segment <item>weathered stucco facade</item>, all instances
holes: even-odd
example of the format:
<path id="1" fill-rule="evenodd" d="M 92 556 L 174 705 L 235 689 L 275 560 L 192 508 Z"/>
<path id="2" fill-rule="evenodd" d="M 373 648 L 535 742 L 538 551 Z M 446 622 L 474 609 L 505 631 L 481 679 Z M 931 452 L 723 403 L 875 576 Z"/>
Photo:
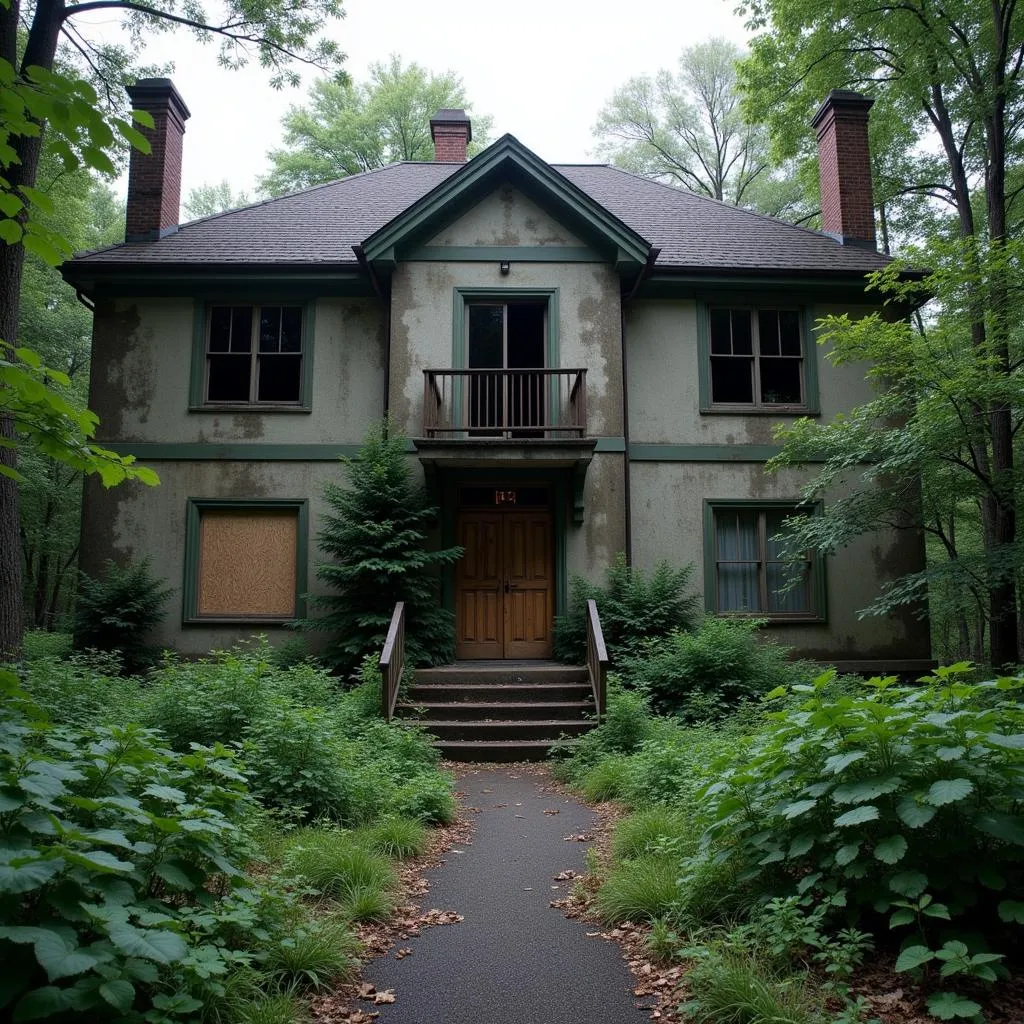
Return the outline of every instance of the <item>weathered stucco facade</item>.
<path id="1" fill-rule="evenodd" d="M 758 242 L 799 264 L 810 241 L 823 268 L 765 273 L 756 265 L 732 267 L 746 220 L 721 229 L 731 245 L 713 274 L 683 266 L 701 237 L 652 245 L 622 210 L 607 212 L 616 194 L 600 174 L 591 183 L 587 169 L 552 169 L 513 141 L 503 140 L 466 166 L 398 165 L 425 182 L 367 223 L 373 174 L 342 181 L 334 204 L 314 189 L 308 216 L 292 197 L 183 228 L 118 263 L 73 265 L 96 302 L 90 406 L 102 417 L 101 442 L 138 456 L 162 476 L 159 488 L 130 485 L 108 491 L 89 483 L 83 525 L 82 568 L 97 573 L 105 560 L 147 559 L 177 590 L 156 642 L 196 655 L 261 630 L 284 639 L 284 616 L 203 612 L 202 552 L 230 539 L 244 511 L 297 516 L 295 588 L 317 593 L 313 569 L 325 484 L 345 478 L 337 456 L 353 454 L 369 428 L 387 413 L 410 440 L 409 460 L 440 504 L 437 541 L 485 544 L 480 529 L 513 544 L 507 525 L 517 521 L 540 537 L 533 555 L 546 581 L 540 618 L 564 607 L 572 575 L 598 580 L 619 551 L 640 567 L 694 563 L 696 587 L 712 587 L 725 558 L 712 537 L 717 505 L 747 509 L 796 507 L 809 471 L 764 472 L 777 445 L 772 427 L 802 414 L 828 420 L 870 396 L 863 366 L 833 367 L 813 338 L 815 319 L 836 312 L 867 314 L 863 278 L 872 260 L 819 235 L 780 225 L 779 239 Z M 771 615 L 772 634 L 800 655 L 860 668 L 924 666 L 929 656 L 927 624 L 909 615 L 886 620 L 857 618 L 885 582 L 923 564 L 920 537 L 879 534 L 864 538 L 814 568 L 818 598 L 805 615 Z M 720 317 L 760 336 L 762 311 L 783 310 L 799 365 L 799 402 L 724 404 L 712 391 L 713 358 L 722 358 Z M 323 223 L 344 214 L 346 187 L 362 220 L 349 249 L 314 264 L 285 267 L 270 242 L 239 274 L 218 264 L 177 267 L 203 238 L 251 222 L 246 239 L 296 228 L 313 246 Z M 262 400 L 260 382 L 302 355 L 301 381 L 286 402 Z M 462 565 L 446 580 L 445 599 L 457 612 L 480 588 Z M 219 401 L 212 380 L 237 356 L 243 397 Z M 493 362 L 472 362 L 487 341 L 474 317 L 488 317 L 502 339 Z M 737 355 L 764 373 L 776 373 L 768 348 L 746 355 L 741 336 Z M 724 216 L 720 205 L 688 207 L 672 224 Z M 667 192 L 650 192 L 642 208 L 651 235 Z M 466 410 L 481 395 L 498 406 L 497 421 Z M 544 351 L 531 362 L 515 362 L 514 344 Z M 533 388 L 540 406 L 523 418 L 521 397 Z M 303 330 L 301 343 L 285 329 L 285 307 Z M 626 197 L 641 179 L 611 182 Z M 514 337 L 515 316 L 534 325 Z"/>

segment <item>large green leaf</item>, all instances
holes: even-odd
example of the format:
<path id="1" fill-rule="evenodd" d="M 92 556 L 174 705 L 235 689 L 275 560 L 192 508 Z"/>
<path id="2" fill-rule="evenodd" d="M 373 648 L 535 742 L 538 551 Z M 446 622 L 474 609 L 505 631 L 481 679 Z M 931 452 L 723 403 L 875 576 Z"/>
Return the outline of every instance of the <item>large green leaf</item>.
<path id="1" fill-rule="evenodd" d="M 43 860 L 35 860 L 19 866 L 0 865 L 0 893 L 18 894 L 32 891 L 41 887 L 50 881 L 63 870 L 65 863 L 59 858 Z"/>
<path id="2" fill-rule="evenodd" d="M 907 840 L 897 833 L 882 840 L 874 848 L 873 855 L 876 859 L 890 865 L 898 863 L 905 855 L 908 847 Z"/>
<path id="3" fill-rule="evenodd" d="M 903 780 L 896 776 L 883 776 L 844 784 L 836 787 L 832 795 L 836 803 L 844 804 L 849 803 L 860 803 L 896 791 L 902 785 Z"/>
<path id="4" fill-rule="evenodd" d="M 817 804 L 817 800 L 805 800 L 797 801 L 786 806 L 782 812 L 782 816 L 787 819 L 792 819 L 801 815 L 814 808 Z"/>
<path id="5" fill-rule="evenodd" d="M 996 838 L 1019 845 L 1024 845 L 1024 822 L 1020 817 L 996 812 L 984 812 L 977 815 L 974 820 L 975 826 L 980 830 Z"/>
<path id="6" fill-rule="evenodd" d="M 17 1003 L 13 1017 L 14 1021 L 22 1021 L 44 1019 L 56 1016 L 70 1008 L 73 1000 L 67 990 L 52 986 L 47 986 L 27 992 Z"/>
<path id="7" fill-rule="evenodd" d="M 850 843 L 842 846 L 836 851 L 835 858 L 837 865 L 844 866 L 852 862 L 857 858 L 860 848 L 860 843 Z"/>
<path id="8" fill-rule="evenodd" d="M 913 970 L 934 959 L 936 954 L 928 947 L 921 945 L 914 945 L 908 947 L 901 952 L 895 964 L 895 971 L 900 972 Z"/>
<path id="9" fill-rule="evenodd" d="M 46 934 L 39 937 L 34 944 L 36 959 L 47 973 L 48 980 L 52 982 L 64 977 L 73 976 L 90 970 L 100 962 L 96 957 L 79 949 L 73 942 L 52 931 L 46 930 Z"/>
<path id="10" fill-rule="evenodd" d="M 1001 920 L 1008 923 L 1012 922 L 1020 924 L 1024 924 L 1024 902 L 1009 900 L 1004 900 L 998 906 L 998 913 Z"/>
<path id="11" fill-rule="evenodd" d="M 827 759 L 823 767 L 823 772 L 834 774 L 838 774 L 854 763 L 868 756 L 866 751 L 857 750 L 831 756 Z"/>
<path id="12" fill-rule="evenodd" d="M 924 798 L 931 805 L 939 807 L 963 800 L 973 792 L 974 786 L 970 780 L 962 778 L 938 780 L 932 784 Z"/>
<path id="13" fill-rule="evenodd" d="M 128 1013 L 136 996 L 134 987 L 128 980 L 120 979 L 104 982 L 99 988 L 99 993 L 106 1002 L 122 1013 Z"/>
<path id="14" fill-rule="evenodd" d="M 924 794 L 914 795 L 909 794 L 902 797 L 897 804 L 897 814 L 901 821 L 910 828 L 914 829 L 922 827 L 932 820 L 937 812 L 935 808 L 922 802 Z"/>
<path id="15" fill-rule="evenodd" d="M 173 932 L 160 929 L 141 930 L 123 921 L 109 924 L 107 931 L 112 943 L 127 954 L 165 964 L 169 964 L 182 959 L 187 955 L 188 948 L 181 936 Z"/>
<path id="16" fill-rule="evenodd" d="M 929 1013 L 941 1020 L 952 1020 L 958 1018 L 973 1018 L 981 1013 L 981 1006 L 977 1003 L 958 994 L 947 992 L 938 992 L 928 997 L 927 1004 Z"/>
<path id="17" fill-rule="evenodd" d="M 920 871 L 903 871 L 888 879 L 888 886 L 891 891 L 911 899 L 915 899 L 921 895 L 928 886 L 928 877 Z"/>
<path id="18" fill-rule="evenodd" d="M 849 827 L 865 823 L 879 818 L 880 814 L 878 808 L 873 805 L 862 805 L 851 810 L 836 818 L 834 823 L 836 827 Z"/>

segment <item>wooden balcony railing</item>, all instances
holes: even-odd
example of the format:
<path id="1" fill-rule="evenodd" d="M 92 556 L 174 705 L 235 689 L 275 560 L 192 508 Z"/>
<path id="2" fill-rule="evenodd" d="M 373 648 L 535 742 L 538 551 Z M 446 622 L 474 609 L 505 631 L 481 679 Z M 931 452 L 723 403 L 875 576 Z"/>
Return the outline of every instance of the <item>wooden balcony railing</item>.
<path id="1" fill-rule="evenodd" d="M 379 664 L 382 680 L 382 712 L 388 723 L 392 720 L 405 665 L 405 603 L 400 601 L 396 603 Z"/>
<path id="2" fill-rule="evenodd" d="M 425 369 L 424 374 L 424 436 L 430 438 L 475 439 L 480 438 L 539 439 L 583 438 L 587 435 L 586 369 Z"/>

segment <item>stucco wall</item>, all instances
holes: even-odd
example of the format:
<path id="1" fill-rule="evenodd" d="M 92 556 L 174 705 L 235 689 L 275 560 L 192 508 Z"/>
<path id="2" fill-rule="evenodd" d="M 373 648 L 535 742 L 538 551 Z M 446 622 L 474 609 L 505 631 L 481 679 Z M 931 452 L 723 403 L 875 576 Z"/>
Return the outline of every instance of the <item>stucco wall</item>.
<path id="1" fill-rule="evenodd" d="M 101 301 L 95 313 L 90 407 L 101 417 L 100 438 L 119 441 L 182 442 L 358 443 L 369 424 L 381 418 L 383 407 L 385 344 L 383 304 L 367 299 L 319 299 L 315 307 L 314 364 L 311 412 L 189 411 L 189 394 L 195 310 L 193 299 L 148 298 Z"/>
<path id="2" fill-rule="evenodd" d="M 313 564 L 317 556 L 315 539 L 325 510 L 322 494 L 327 481 L 344 484 L 346 470 L 340 463 L 260 462 L 205 461 L 201 462 L 163 462 L 156 466 L 161 478 L 160 487 L 148 488 L 133 483 L 105 491 L 98 483 L 87 483 L 84 503 L 81 568 L 88 573 L 99 573 L 107 557 L 123 562 L 148 557 L 154 575 L 167 579 L 176 592 L 168 603 L 166 620 L 152 635 L 152 642 L 174 648 L 186 654 L 202 654 L 258 632 L 267 632 L 275 643 L 296 635 L 282 627 L 255 622 L 251 625 L 182 625 L 182 600 L 185 565 L 186 513 L 187 498 L 252 498 L 305 499 L 309 500 L 308 591 L 314 593 L 324 592 L 314 577 Z M 318 637 L 312 633 L 305 638 L 315 647 Z"/>
<path id="3" fill-rule="evenodd" d="M 793 420 L 774 413 L 750 415 L 700 414 L 699 389 L 699 365 L 696 300 L 638 300 L 627 306 L 626 327 L 629 384 L 630 438 L 631 442 L 681 444 L 773 444 L 772 425 Z M 828 346 L 808 345 L 805 357 L 816 361 L 822 423 L 831 420 L 836 413 L 866 401 L 873 394 L 865 378 L 866 366 L 851 363 L 837 368 L 827 362 Z M 845 306 L 792 300 L 793 306 L 809 307 L 814 321 L 831 313 L 848 312 L 852 317 L 870 312 L 870 307 Z M 789 305 L 790 299 L 775 299 L 778 304 Z"/>

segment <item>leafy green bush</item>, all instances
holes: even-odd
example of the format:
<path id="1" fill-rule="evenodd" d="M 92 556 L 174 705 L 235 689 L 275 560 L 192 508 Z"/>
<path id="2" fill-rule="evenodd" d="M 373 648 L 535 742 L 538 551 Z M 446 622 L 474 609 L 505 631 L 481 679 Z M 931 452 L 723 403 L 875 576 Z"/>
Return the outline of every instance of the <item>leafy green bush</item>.
<path id="1" fill-rule="evenodd" d="M 388 810 L 397 815 L 418 820 L 425 823 L 448 824 L 456 820 L 457 806 L 453 793 L 451 780 L 445 776 L 435 772 L 414 777 L 397 787 L 388 804 Z"/>
<path id="2" fill-rule="evenodd" d="M 23 656 L 26 662 L 36 661 L 45 658 L 64 658 L 70 654 L 73 646 L 73 635 L 65 632 L 52 632 L 44 630 L 29 630 L 24 635 L 22 643 Z"/>
<path id="3" fill-rule="evenodd" d="M 224 990 L 219 978 L 252 959 L 251 948 L 275 931 L 283 916 L 283 896 L 246 881 L 241 870 L 250 848 L 241 824 L 254 808 L 232 752 L 221 746 L 178 754 L 164 748 L 159 735 L 136 726 L 56 726 L 20 689 L 12 674 L 0 671 L 0 894 L 4 923 L 0 931 L 0 984 L 18 1020 L 78 1013 L 87 1019 L 149 1011 L 154 1021 L 190 1014 Z"/>
<path id="4" fill-rule="evenodd" d="M 85 573 L 80 573 L 74 628 L 74 646 L 80 650 L 92 649 L 119 653 L 125 672 L 130 674 L 146 670 L 156 662 L 156 651 L 146 644 L 146 634 L 166 618 L 165 604 L 174 590 L 165 586 L 166 581 L 153 576 L 148 561 L 143 561 L 122 567 L 109 560 L 101 577 L 92 577 Z"/>
<path id="5" fill-rule="evenodd" d="M 793 682 L 792 669 L 786 660 L 786 650 L 772 642 L 760 640 L 756 634 L 759 622 L 708 616 L 694 632 L 675 631 L 664 637 L 647 642 L 640 653 L 623 661 L 622 674 L 627 683 L 649 694 L 656 710 L 676 715 L 688 722 L 705 722 L 721 718 L 745 702 L 756 701 L 778 686 Z"/>
<path id="6" fill-rule="evenodd" d="M 615 799 L 620 795 L 628 761 L 624 756 L 613 755 L 597 762 L 578 782 L 586 800 L 594 802 L 602 802 Z"/>
<path id="7" fill-rule="evenodd" d="M 692 582 L 693 564 L 673 569 L 666 560 L 661 562 L 649 576 L 639 569 L 628 566 L 624 554 L 620 553 L 606 572 L 606 583 L 603 588 L 577 576 L 572 579 L 568 613 L 555 619 L 554 648 L 556 658 L 569 663 L 582 663 L 586 656 L 587 600 L 593 598 L 597 602 L 604 638 L 612 661 L 640 653 L 643 639 L 668 635 L 672 630 L 690 629 L 698 619 L 698 598 L 687 592 Z"/>
<path id="8" fill-rule="evenodd" d="M 840 895 L 848 916 L 874 924 L 876 914 L 887 915 L 889 927 L 914 933 L 926 959 L 939 932 L 948 937 L 950 925 L 983 933 L 992 945 L 1017 941 L 1024 916 L 1024 825 L 1020 813 L 1024 772 L 1024 709 L 1017 697 L 1024 680 L 1007 678 L 973 685 L 957 681 L 969 666 L 956 664 L 912 687 L 899 686 L 895 677 L 870 680 L 861 696 L 823 697 L 834 675 L 826 672 L 809 686 L 795 687 L 805 698 L 802 704 L 771 715 L 748 752 L 713 766 L 720 778 L 705 791 L 712 822 L 707 838 L 723 860 L 768 895 L 808 894 L 818 898 Z"/>
<path id="9" fill-rule="evenodd" d="M 324 610 L 322 617 L 303 620 L 300 627 L 332 634 L 323 658 L 346 676 L 356 672 L 363 657 L 382 648 L 397 601 L 406 602 L 406 655 L 409 664 L 444 664 L 454 659 L 454 619 L 451 612 L 439 607 L 439 570 L 461 558 L 462 548 L 431 550 L 428 535 L 438 512 L 430 503 L 424 488 L 414 482 L 404 437 L 387 421 L 369 432 L 356 459 L 343 459 L 348 475 L 347 488 L 329 482 L 323 492 L 328 511 L 317 539 L 319 550 L 332 560 L 316 563 L 316 578 L 333 592 L 311 597 L 312 606 Z"/>

